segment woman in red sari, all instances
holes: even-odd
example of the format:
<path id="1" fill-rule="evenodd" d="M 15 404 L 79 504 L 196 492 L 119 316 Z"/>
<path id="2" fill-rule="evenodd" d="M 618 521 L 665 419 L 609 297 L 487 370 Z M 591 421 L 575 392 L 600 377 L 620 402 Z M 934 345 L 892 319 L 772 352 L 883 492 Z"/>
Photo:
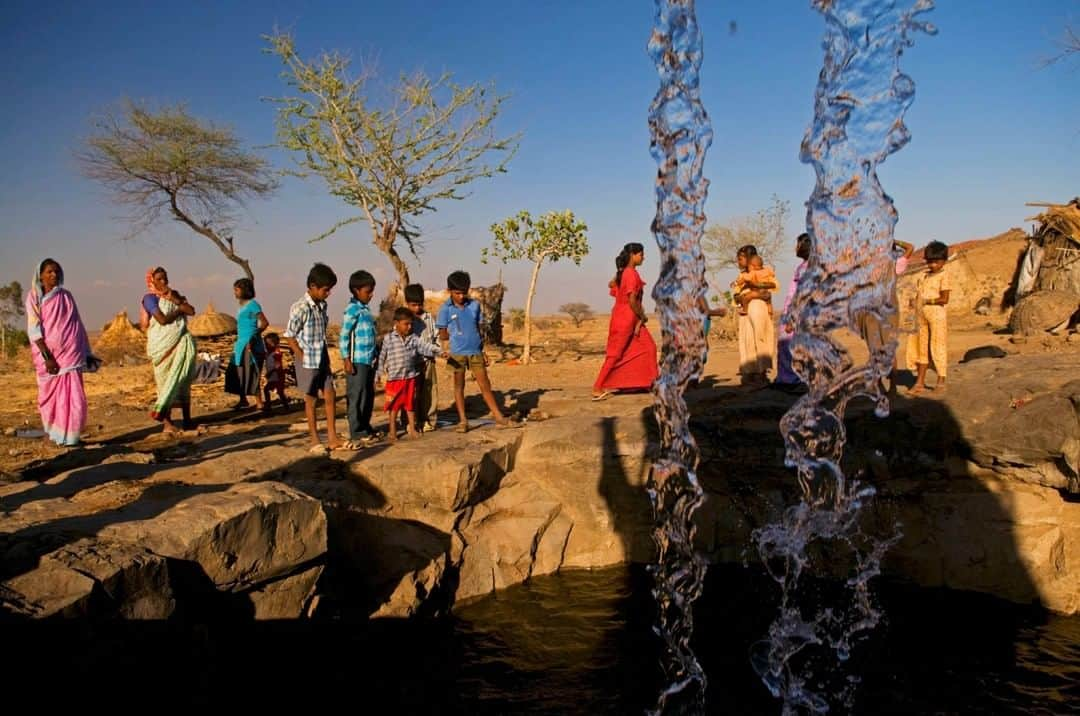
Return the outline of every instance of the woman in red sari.
<path id="1" fill-rule="evenodd" d="M 603 400 L 620 390 L 643 390 L 651 387 L 658 374 L 656 344 L 645 327 L 647 320 L 642 303 L 644 283 L 636 270 L 644 261 L 644 246 L 639 243 L 628 243 L 616 259 L 616 275 L 610 286 L 615 303 L 610 319 L 605 361 L 593 386 L 592 400 Z"/>

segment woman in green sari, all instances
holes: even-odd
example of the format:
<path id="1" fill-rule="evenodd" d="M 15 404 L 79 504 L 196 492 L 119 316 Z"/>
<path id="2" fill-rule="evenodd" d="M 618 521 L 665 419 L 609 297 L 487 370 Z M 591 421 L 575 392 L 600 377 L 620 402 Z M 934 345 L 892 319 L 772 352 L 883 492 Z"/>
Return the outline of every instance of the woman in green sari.
<path id="1" fill-rule="evenodd" d="M 147 353 L 153 365 L 158 397 L 150 416 L 162 423 L 164 433 L 176 433 L 180 431 L 171 420 L 172 409 L 177 402 L 182 410 L 183 429 L 192 429 L 190 401 L 190 388 L 196 364 L 196 348 L 194 340 L 186 327 L 186 317 L 194 315 L 195 309 L 184 297 L 169 287 L 167 272 L 161 266 L 148 270 L 146 278 L 148 291 L 141 301 L 141 324 L 147 336 Z"/>

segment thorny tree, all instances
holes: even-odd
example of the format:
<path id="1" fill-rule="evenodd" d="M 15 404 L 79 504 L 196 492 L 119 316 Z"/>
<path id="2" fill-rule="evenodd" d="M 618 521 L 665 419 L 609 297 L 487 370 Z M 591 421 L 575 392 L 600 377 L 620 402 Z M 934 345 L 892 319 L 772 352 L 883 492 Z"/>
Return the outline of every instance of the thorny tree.
<path id="1" fill-rule="evenodd" d="M 202 122 L 181 106 L 165 107 L 156 112 L 128 100 L 119 112 L 106 114 L 95 123 L 95 132 L 76 155 L 85 175 L 100 182 L 110 190 L 114 201 L 131 208 L 129 238 L 147 230 L 165 214 L 208 239 L 231 261 L 239 266 L 248 278 L 255 279 L 249 261 L 236 253 L 233 234 L 235 214 L 249 198 L 266 198 L 276 189 L 277 183 L 268 161 L 245 150 L 231 129 Z"/>
<path id="2" fill-rule="evenodd" d="M 349 77 L 349 59 L 334 51 L 309 62 L 298 56 L 291 35 L 276 33 L 267 37 L 269 50 L 284 63 L 283 77 L 295 96 L 277 99 L 279 144 L 298 154 L 299 174 L 321 176 L 331 193 L 361 211 L 359 215 L 344 219 L 310 241 L 322 240 L 344 226 L 363 221 L 369 225 L 375 246 L 390 260 L 399 280 L 389 293 L 388 302 L 396 304 L 399 291 L 410 282 L 408 265 L 396 247 L 400 238 L 416 258 L 419 233 L 415 220 L 426 212 L 435 211 L 438 200 L 463 200 L 467 184 L 503 172 L 517 147 L 519 137 L 498 138 L 493 124 L 505 99 L 481 84 L 458 86 L 445 74 L 433 79 L 421 72 L 401 78 L 391 90 L 388 103 L 375 103 L 367 92 L 368 74 Z"/>
<path id="3" fill-rule="evenodd" d="M 593 317 L 593 312 L 590 306 L 581 302 L 566 303 L 559 307 L 560 312 L 568 314 L 572 319 L 576 327 L 580 327 L 583 321 Z"/>
<path id="4" fill-rule="evenodd" d="M 707 272 L 715 279 L 721 271 L 736 266 L 736 254 L 739 248 L 745 245 L 754 245 L 760 255 L 769 262 L 775 262 L 778 254 L 791 243 L 785 233 L 790 211 L 790 203 L 773 195 L 769 206 L 748 217 L 739 217 L 725 224 L 711 224 L 706 227 L 701 243 L 706 257 Z"/>
<path id="5" fill-rule="evenodd" d="M 538 275 L 544 262 L 568 258 L 578 265 L 589 250 L 586 233 L 587 225 L 575 217 L 572 211 L 548 212 L 534 221 L 528 211 L 522 211 L 518 214 L 490 227 L 494 237 L 492 248 L 482 250 L 482 262 L 486 263 L 492 257 L 503 261 L 526 259 L 534 264 L 525 306 L 525 337 L 521 363 L 528 364 L 531 360 L 532 302 L 535 294 Z"/>

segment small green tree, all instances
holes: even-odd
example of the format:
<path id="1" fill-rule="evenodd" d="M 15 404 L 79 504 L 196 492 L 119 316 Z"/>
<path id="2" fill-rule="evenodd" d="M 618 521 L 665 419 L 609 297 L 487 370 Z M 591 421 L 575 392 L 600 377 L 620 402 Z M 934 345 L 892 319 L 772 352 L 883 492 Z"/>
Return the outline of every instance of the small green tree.
<path id="1" fill-rule="evenodd" d="M 525 306 L 525 338 L 521 362 L 527 365 L 531 360 L 532 303 L 540 270 L 545 261 L 557 261 L 562 258 L 568 258 L 578 265 L 589 250 L 586 233 L 587 225 L 575 217 L 571 210 L 560 212 L 550 211 L 534 221 L 527 210 L 491 226 L 494 236 L 493 247 L 483 249 L 481 259 L 484 264 L 492 257 L 505 263 L 510 260 L 528 259 L 534 264 Z"/>
<path id="2" fill-rule="evenodd" d="M 19 281 L 13 281 L 6 286 L 0 286 L 0 354 L 6 357 L 10 357 L 8 341 L 10 331 L 18 330 L 14 323 L 25 314 L 23 290 Z"/>
<path id="3" fill-rule="evenodd" d="M 84 149 L 76 154 L 85 175 L 100 182 L 111 191 L 114 202 L 132 207 L 129 238 L 141 233 L 158 221 L 163 212 L 208 239 L 232 262 L 238 265 L 248 278 L 255 279 L 249 261 L 235 253 L 233 230 L 235 214 L 249 198 L 263 198 L 272 194 L 278 184 L 267 161 L 244 150 L 231 129 L 213 126 L 194 117 L 182 106 L 167 107 L 154 111 L 127 101 L 119 113 L 106 113 L 95 125 L 96 133 L 87 139 Z"/>
<path id="4" fill-rule="evenodd" d="M 560 312 L 568 314 L 574 322 L 576 327 L 580 327 L 583 321 L 593 316 L 593 312 L 590 306 L 581 302 L 563 304 L 559 309 Z"/>
<path id="5" fill-rule="evenodd" d="M 349 77 L 349 60 L 337 53 L 327 53 L 311 63 L 298 57 L 291 35 L 276 33 L 266 38 L 270 49 L 285 65 L 283 77 L 296 96 L 277 99 L 279 144 L 296 153 L 300 176 L 317 175 L 323 179 L 331 193 L 361 211 L 360 215 L 344 219 L 310 241 L 322 240 L 348 224 L 365 221 L 371 229 L 374 245 L 389 259 L 399 279 L 387 296 L 392 303 L 409 280 L 409 268 L 395 246 L 400 238 L 416 258 L 419 232 L 414 222 L 420 215 L 435 210 L 437 201 L 464 199 L 464 188 L 473 181 L 503 173 L 518 144 L 518 137 L 498 138 L 493 124 L 505 99 L 481 84 L 462 86 L 452 83 L 447 73 L 434 80 L 422 73 L 402 77 L 391 91 L 388 106 L 374 106 L 365 90 L 368 76 Z"/>
<path id="6" fill-rule="evenodd" d="M 706 227 L 701 243 L 706 257 L 707 270 L 715 280 L 721 271 L 737 266 L 736 253 L 741 246 L 754 245 L 761 256 L 771 262 L 775 262 L 776 254 L 780 252 L 790 243 L 785 233 L 790 213 L 790 202 L 773 195 L 769 206 L 748 217 L 739 217 L 726 224 L 711 224 Z"/>

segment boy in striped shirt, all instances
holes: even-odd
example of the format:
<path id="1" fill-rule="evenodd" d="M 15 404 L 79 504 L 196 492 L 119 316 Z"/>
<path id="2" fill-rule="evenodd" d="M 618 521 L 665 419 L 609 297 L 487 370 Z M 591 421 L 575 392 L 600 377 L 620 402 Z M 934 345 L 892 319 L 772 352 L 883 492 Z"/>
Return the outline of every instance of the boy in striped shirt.
<path id="1" fill-rule="evenodd" d="M 415 417 L 415 402 L 417 382 L 421 367 L 421 357 L 432 359 L 447 356 L 440 349 L 429 342 L 422 342 L 412 331 L 415 315 L 407 307 L 398 307 L 394 314 L 394 329 L 384 337 L 379 358 L 379 371 L 386 376 L 385 393 L 385 409 L 389 414 L 388 440 L 396 443 L 398 416 L 403 410 L 406 414 L 408 438 L 418 438 Z"/>

